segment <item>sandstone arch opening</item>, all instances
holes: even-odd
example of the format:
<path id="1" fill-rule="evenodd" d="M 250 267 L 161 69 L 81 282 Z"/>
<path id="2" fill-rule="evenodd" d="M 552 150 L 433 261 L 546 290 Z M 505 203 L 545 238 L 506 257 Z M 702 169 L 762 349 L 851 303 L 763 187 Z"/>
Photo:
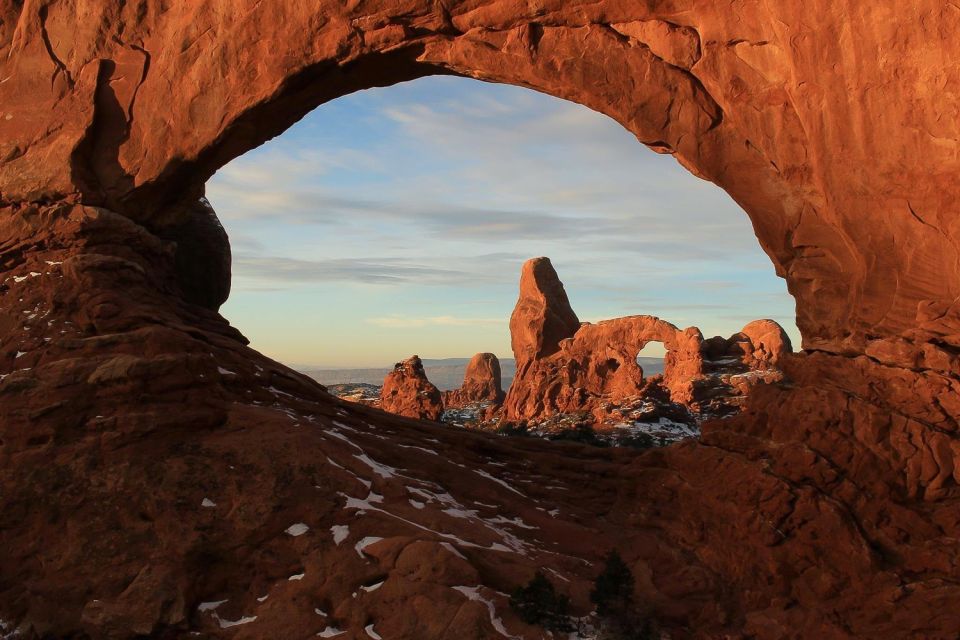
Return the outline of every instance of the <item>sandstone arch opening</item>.
<path id="1" fill-rule="evenodd" d="M 0 4 L 0 318 L 0 501 L 1 616 L 30 637 L 133 637 L 189 634 L 279 637 L 295 627 L 306 634 L 427 638 L 460 625 L 491 638 L 528 633 L 501 595 L 541 568 L 552 572 L 584 612 L 599 548 L 622 547 L 639 589 L 672 637 L 955 637 L 957 629 L 960 363 L 958 237 L 956 34 L 960 16 L 950 3 L 924 1 L 839 3 L 591 2 L 237 2 L 227 3 L 8 2 Z M 444 72 L 520 85 L 588 105 L 728 191 L 749 215 L 763 249 L 796 298 L 806 352 L 791 361 L 792 385 L 767 385 L 741 417 L 706 430 L 701 441 L 649 454 L 589 451 L 572 467 L 545 446 L 463 433 L 335 402 L 299 375 L 255 352 L 215 312 L 228 288 L 224 238 L 198 199 L 211 174 L 325 102 L 355 90 Z M 427 559 L 444 582 L 415 569 Z M 553 485 L 531 476 L 528 469 L 552 473 Z M 488 467 L 491 450 L 509 462 Z"/>
<path id="2" fill-rule="evenodd" d="M 207 194 L 231 235 L 234 248 L 234 293 L 222 311 L 263 351 L 308 372 L 352 398 L 373 401 L 390 365 L 415 353 L 425 358 L 427 376 L 444 392 L 460 386 L 465 363 L 474 352 L 495 352 L 503 364 L 508 388 L 513 368 L 508 321 L 522 261 L 531 255 L 550 255 L 561 266 L 581 317 L 600 319 L 648 312 L 701 328 L 709 334 L 733 335 L 750 319 L 772 316 L 791 327 L 794 304 L 753 239 L 751 227 L 739 207 L 714 186 L 693 177 L 667 157 L 650 153 L 615 122 L 585 107 L 522 88 L 455 77 L 434 77 L 353 94 L 318 108 L 288 134 L 226 166 L 209 184 Z M 599 392 L 637 393 L 643 376 L 611 371 Z M 690 403 L 693 393 L 667 392 Z M 436 418 L 432 407 L 414 415 Z M 663 334 L 649 338 L 674 342 Z"/>

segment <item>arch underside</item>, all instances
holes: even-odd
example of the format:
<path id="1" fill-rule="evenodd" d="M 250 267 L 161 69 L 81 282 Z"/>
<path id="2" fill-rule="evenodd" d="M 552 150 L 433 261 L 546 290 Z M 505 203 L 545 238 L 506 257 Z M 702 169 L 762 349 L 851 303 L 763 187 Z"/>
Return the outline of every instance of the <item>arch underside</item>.
<path id="1" fill-rule="evenodd" d="M 956 211 L 957 66 L 953 39 L 960 13 L 933 2 L 792 3 L 640 2 L 447 3 L 235 2 L 227 10 L 205 3 L 13 2 L 0 0 L 0 529 L 0 617 L 32 625 L 39 633 L 131 636 L 171 629 L 221 630 L 195 605 L 229 596 L 223 620 L 258 612 L 249 633 L 319 625 L 288 606 L 257 604 L 263 592 L 347 602 L 354 586 L 313 576 L 387 576 L 391 606 L 372 595 L 335 612 L 340 622 L 361 629 L 372 616 L 396 637 L 442 637 L 442 628 L 414 628 L 407 611 L 426 597 L 438 622 L 475 625 L 479 637 L 495 637 L 487 611 L 460 613 L 465 597 L 447 582 L 507 591 L 538 566 L 565 575 L 577 599 L 589 590 L 589 566 L 613 545 L 627 549 L 643 596 L 677 637 L 745 633 L 760 637 L 946 637 L 958 627 L 957 519 L 960 320 Z M 459 434 L 341 403 L 304 377 L 256 353 L 215 311 L 229 291 L 229 247 L 202 195 L 205 181 L 229 160 L 279 134 L 312 109 L 343 94 L 436 73 L 451 73 L 527 87 L 586 105 L 615 119 L 640 140 L 728 191 L 750 216 L 756 235 L 795 299 L 806 352 L 782 363 L 791 384 L 760 387 L 741 417 L 705 428 L 701 441 L 641 455 L 576 450 L 576 466 L 545 445 Z M 410 482 L 426 491 L 431 482 L 463 502 L 498 503 L 508 517 L 537 523 L 537 540 L 555 543 L 558 553 L 541 554 L 527 529 L 512 529 L 509 550 L 488 523 L 459 523 L 426 498 L 423 512 L 406 505 Z M 324 537 L 330 527 L 348 524 L 354 536 L 385 538 L 373 557 Z M 514 487 L 465 473 L 499 460 Z M 312 532 L 290 544 L 283 527 L 306 521 Z M 344 495 L 368 504 L 364 517 L 345 516 Z M 459 536 L 475 545 L 452 554 L 441 544 Z M 435 576 L 416 572 L 418 562 L 441 567 Z M 229 509 L 195 509 L 204 497 Z"/>

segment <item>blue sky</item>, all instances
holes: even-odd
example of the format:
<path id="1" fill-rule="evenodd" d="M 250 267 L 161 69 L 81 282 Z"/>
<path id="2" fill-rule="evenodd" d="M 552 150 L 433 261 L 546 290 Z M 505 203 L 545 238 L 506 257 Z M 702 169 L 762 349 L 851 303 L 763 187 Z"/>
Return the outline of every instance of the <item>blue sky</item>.
<path id="1" fill-rule="evenodd" d="M 784 325 L 798 346 L 793 302 L 755 238 L 748 217 L 722 190 L 689 174 L 671 157 L 654 154 L 614 121 L 587 108 L 526 89 L 452 77 L 431 77 L 390 87 L 355 93 L 319 107 L 281 136 L 229 163 L 208 182 L 207 194 L 231 238 L 234 274 L 232 295 L 220 311 L 264 353 L 289 364 L 344 367 L 383 366 L 415 353 L 427 358 L 466 357 L 483 350 L 510 357 L 508 319 L 516 299 L 520 266 L 527 257 L 550 256 L 581 319 L 591 321 L 633 314 L 657 315 L 682 327 L 696 325 L 707 335 L 731 335 L 752 319 L 770 317 Z"/>

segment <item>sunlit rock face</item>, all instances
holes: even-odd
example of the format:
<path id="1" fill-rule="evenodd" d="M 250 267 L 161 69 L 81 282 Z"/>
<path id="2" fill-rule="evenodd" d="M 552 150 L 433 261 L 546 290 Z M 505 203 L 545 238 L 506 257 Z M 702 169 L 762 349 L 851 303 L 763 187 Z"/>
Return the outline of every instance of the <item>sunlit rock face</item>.
<path id="1" fill-rule="evenodd" d="M 419 357 L 415 355 L 410 358 L 396 364 L 393 370 L 385 377 L 380 396 L 380 405 L 383 410 L 403 416 L 436 421 L 443 415 L 443 401 L 441 392 L 428 380 L 422 363 Z"/>
<path id="2" fill-rule="evenodd" d="M 211 637 L 260 638 L 365 630 L 393 638 L 538 636 L 512 613 L 501 596 L 545 568 L 583 614 L 597 562 L 616 545 L 637 577 L 637 593 L 674 637 L 842 638 L 955 637 L 958 621 L 958 445 L 960 320 L 957 43 L 960 15 L 950 3 L 928 1 L 720 3 L 711 0 L 562 2 L 268 2 L 198 3 L 18 2 L 0 1 L 0 270 L 0 617 L 30 634 L 64 637 L 176 636 L 196 631 Z M 513 441 L 426 425 L 335 400 L 313 382 L 258 354 L 214 310 L 225 295 L 225 242 L 208 226 L 205 240 L 188 242 L 206 179 L 232 158 L 282 132 L 311 108 L 349 92 L 435 73 L 452 73 L 524 86 L 576 101 L 613 117 L 638 139 L 727 190 L 749 215 L 760 243 L 795 297 L 805 353 L 779 360 L 792 384 L 758 386 L 740 417 L 704 427 L 702 440 L 645 454 Z M 577 330 L 574 316 L 560 316 L 560 331 Z"/>
<path id="3" fill-rule="evenodd" d="M 518 371 L 503 404 L 502 419 L 533 424 L 549 422 L 554 415 L 592 414 L 595 423 L 610 423 L 611 413 L 622 415 L 653 400 L 667 410 L 679 410 L 694 428 L 702 419 L 729 415 L 755 383 L 781 381 L 782 374 L 777 365 L 793 351 L 783 328 L 772 320 L 756 320 L 728 339 L 717 337 L 705 341 L 698 327 L 682 329 L 656 316 L 634 315 L 591 323 L 581 323 L 573 332 L 568 324 L 558 331 L 557 317 L 575 318 L 563 286 L 547 257 L 528 260 L 521 270 L 519 298 L 511 317 L 512 343 Z M 661 343 L 666 350 L 663 375 L 647 380 L 636 356 L 651 342 Z"/>
<path id="4" fill-rule="evenodd" d="M 643 383 L 643 373 L 635 358 L 649 342 L 661 342 L 673 356 L 665 359 L 664 382 L 673 395 L 689 397 L 690 385 L 703 374 L 700 352 L 701 334 L 695 327 L 683 332 L 668 322 L 652 316 L 632 316 L 605 321 L 595 324 L 577 322 L 561 281 L 547 258 L 530 259 L 523 265 L 520 282 L 520 296 L 511 317 L 511 337 L 516 363 L 516 374 L 504 404 L 504 417 L 509 420 L 534 419 L 543 415 L 590 410 L 599 398 L 619 399 L 637 394 Z"/>
<path id="5" fill-rule="evenodd" d="M 494 353 L 476 353 L 466 367 L 462 385 L 458 388 L 444 393 L 444 406 L 451 406 L 485 402 L 495 406 L 500 405 L 503 401 L 505 395 L 502 387 L 501 369 L 499 360 Z"/>

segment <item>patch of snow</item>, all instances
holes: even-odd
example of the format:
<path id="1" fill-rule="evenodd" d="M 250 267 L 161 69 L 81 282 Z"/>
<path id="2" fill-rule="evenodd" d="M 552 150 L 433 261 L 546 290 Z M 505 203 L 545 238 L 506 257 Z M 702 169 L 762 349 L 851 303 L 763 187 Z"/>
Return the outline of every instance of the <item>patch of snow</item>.
<path id="1" fill-rule="evenodd" d="M 362 539 L 355 544 L 354 547 L 360 557 L 364 559 L 364 549 L 369 546 L 384 539 L 381 537 L 371 536 L 367 536 Z"/>
<path id="2" fill-rule="evenodd" d="M 424 509 L 426 505 L 422 502 L 417 501 L 409 498 L 408 502 L 416 509 Z"/>
<path id="3" fill-rule="evenodd" d="M 291 525 L 284 532 L 293 537 L 297 537 L 304 534 L 309 530 L 309 526 L 302 522 Z"/>
<path id="4" fill-rule="evenodd" d="M 475 473 L 494 482 L 495 482 L 506 488 L 514 493 L 523 497 L 527 497 L 525 495 L 501 479 L 497 478 L 486 472 L 481 470 L 474 470 L 474 474 Z"/>
<path id="5" fill-rule="evenodd" d="M 555 570 L 551 568 L 548 567 L 545 569 L 559 579 L 565 582 L 570 582 L 570 580 Z"/>
<path id="6" fill-rule="evenodd" d="M 222 375 L 238 375 L 234 372 L 218 366 L 218 373 Z"/>
<path id="7" fill-rule="evenodd" d="M 369 624 L 364 629 L 367 635 L 375 640 L 382 640 L 382 637 L 376 632 L 374 628 L 374 624 Z"/>
<path id="8" fill-rule="evenodd" d="M 263 602 L 267 600 L 269 596 L 269 594 L 267 594 L 257 598 L 258 603 L 259 602 Z"/>
<path id="9" fill-rule="evenodd" d="M 322 610 L 318 608 L 314 608 L 314 613 L 321 616 L 327 617 L 328 614 Z"/>
<path id="10" fill-rule="evenodd" d="M 301 574 L 297 574 L 291 575 L 288 579 L 288 581 L 300 581 L 304 578 L 305 574 L 306 573 L 299 573 Z"/>
<path id="11" fill-rule="evenodd" d="M 201 503 L 201 507 L 208 508 L 213 508 L 217 506 L 215 502 L 210 499 L 205 497 L 202 501 Z"/>
<path id="12" fill-rule="evenodd" d="M 429 454 L 436 455 L 440 455 L 436 451 L 426 448 L 417 446 L 409 445 L 403 445 L 401 444 L 396 446 L 404 448 L 418 450 Z"/>
<path id="13" fill-rule="evenodd" d="M 232 627 L 246 624 L 255 621 L 257 618 L 257 616 L 244 616 L 237 620 L 233 621 L 227 620 L 220 618 L 214 614 L 218 621 L 220 628 L 228 628 Z"/>
<path id="14" fill-rule="evenodd" d="M 449 542 L 441 542 L 441 546 L 453 554 L 462 559 L 467 560 L 467 558 Z"/>
<path id="15" fill-rule="evenodd" d="M 486 521 L 490 523 L 512 525 L 520 528 L 529 530 L 538 529 L 539 527 L 527 524 L 520 517 L 516 517 L 509 519 L 503 516 L 498 515 Z"/>
<path id="16" fill-rule="evenodd" d="M 443 510 L 443 512 L 453 517 L 463 519 L 474 519 L 477 515 L 477 511 L 473 510 L 468 510 L 456 508 L 448 508 Z"/>
<path id="17" fill-rule="evenodd" d="M 339 636 L 347 632 L 342 630 L 338 628 L 332 626 L 328 626 L 322 631 L 317 633 L 317 636 L 321 638 L 330 638 Z"/>
<path id="18" fill-rule="evenodd" d="M 489 613 L 490 622 L 496 631 L 505 637 L 516 639 L 517 637 L 510 634 L 505 627 L 502 621 L 496 613 L 496 608 L 492 600 L 484 598 L 480 595 L 480 587 L 455 586 L 451 588 L 457 591 L 472 601 L 477 601 L 486 605 Z"/>
<path id="19" fill-rule="evenodd" d="M 13 624 L 4 620 L 0 619 L 0 640 L 19 640 L 22 636 L 19 630 L 13 628 Z"/>
<path id="20" fill-rule="evenodd" d="M 335 525 L 330 527 L 330 531 L 332 532 L 334 542 L 338 547 L 349 535 L 349 525 Z"/>
<path id="21" fill-rule="evenodd" d="M 26 355 L 27 352 L 19 351 L 18 350 L 15 356 L 15 359 L 18 359 L 24 355 Z"/>
<path id="22" fill-rule="evenodd" d="M 367 586 L 361 586 L 360 588 L 364 591 L 369 593 L 377 590 L 383 585 L 385 581 L 380 581 L 380 582 Z"/>
<path id="23" fill-rule="evenodd" d="M 397 470 L 394 468 L 384 465 L 373 460 L 364 453 L 359 455 L 354 454 L 354 457 L 363 462 L 371 468 L 373 472 L 385 479 L 395 477 Z"/>
<path id="24" fill-rule="evenodd" d="M 226 598 L 225 600 L 204 602 L 197 606 L 197 612 L 214 611 L 217 607 L 229 601 Z"/>

